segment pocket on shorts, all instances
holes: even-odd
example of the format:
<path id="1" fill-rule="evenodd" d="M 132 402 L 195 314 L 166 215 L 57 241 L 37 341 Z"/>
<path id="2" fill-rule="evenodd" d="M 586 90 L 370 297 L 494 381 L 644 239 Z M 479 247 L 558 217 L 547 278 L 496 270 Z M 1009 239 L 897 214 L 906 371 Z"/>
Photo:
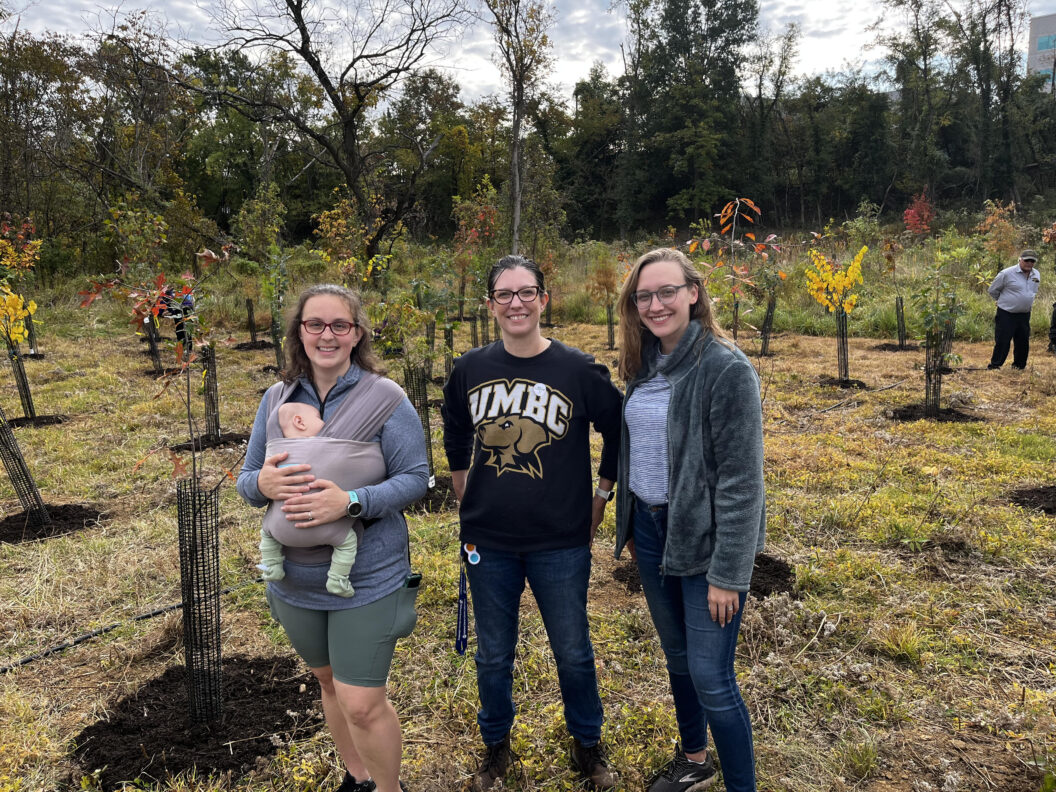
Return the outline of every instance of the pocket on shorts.
<path id="1" fill-rule="evenodd" d="M 415 607 L 419 587 L 410 588 L 405 585 L 398 591 L 396 613 L 393 628 L 393 637 L 402 638 L 409 636 L 416 625 L 418 616 Z"/>

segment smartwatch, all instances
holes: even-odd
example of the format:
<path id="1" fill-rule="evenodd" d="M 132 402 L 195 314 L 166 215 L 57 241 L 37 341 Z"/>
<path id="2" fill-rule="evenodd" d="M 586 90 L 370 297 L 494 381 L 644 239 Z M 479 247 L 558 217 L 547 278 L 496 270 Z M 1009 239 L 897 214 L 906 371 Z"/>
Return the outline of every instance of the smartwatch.
<path id="1" fill-rule="evenodd" d="M 615 494 L 613 490 L 608 490 L 602 489 L 600 486 L 595 489 L 594 496 L 602 499 L 607 502 L 612 500 Z"/>
<path id="2" fill-rule="evenodd" d="M 348 517 L 355 519 L 359 517 L 362 512 L 362 506 L 355 491 L 348 491 L 349 503 L 346 509 Z"/>

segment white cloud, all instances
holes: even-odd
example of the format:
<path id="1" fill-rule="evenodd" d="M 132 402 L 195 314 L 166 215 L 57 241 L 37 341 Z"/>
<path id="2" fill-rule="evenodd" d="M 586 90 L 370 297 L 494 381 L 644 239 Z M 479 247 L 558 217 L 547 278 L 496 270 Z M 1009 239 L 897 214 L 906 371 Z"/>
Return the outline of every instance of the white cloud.
<path id="1" fill-rule="evenodd" d="M 868 28 L 878 19 L 879 5 L 859 0 L 769 0 L 760 7 L 761 26 L 780 33 L 790 21 L 798 23 L 801 33 L 797 72 L 805 75 L 852 66 L 867 66 L 878 61 L 881 52 L 870 48 L 878 34 Z M 166 22 L 169 33 L 179 39 L 202 41 L 213 39 L 207 9 L 211 0 L 127 0 L 120 4 L 99 0 L 12 0 L 7 7 L 13 10 L 21 28 L 39 34 L 48 31 L 77 34 L 109 28 L 114 12 L 128 14 L 139 8 L 147 8 Z M 570 94 L 575 82 L 586 77 L 593 63 L 600 60 L 612 76 L 622 72 L 620 45 L 627 31 L 621 5 L 612 10 L 609 0 L 556 0 L 557 22 L 552 31 L 555 61 L 550 79 Z M 466 101 L 503 90 L 501 77 L 492 57 L 494 46 L 488 25 L 479 23 L 465 32 L 460 41 L 452 42 L 434 57 L 434 64 L 448 70 L 462 86 Z M 1030 5 L 1031 14 L 1056 13 L 1056 0 L 1038 0 Z M 4 24 L 4 30 L 12 29 L 14 17 Z"/>

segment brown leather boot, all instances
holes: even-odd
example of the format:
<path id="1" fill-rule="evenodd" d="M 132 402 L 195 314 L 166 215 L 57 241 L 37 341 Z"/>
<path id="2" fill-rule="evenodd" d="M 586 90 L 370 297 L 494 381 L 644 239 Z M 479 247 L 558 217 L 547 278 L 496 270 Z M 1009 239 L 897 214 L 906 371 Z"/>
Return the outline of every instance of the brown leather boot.
<path id="1" fill-rule="evenodd" d="M 596 790 L 608 790 L 614 788 L 618 781 L 618 774 L 609 767 L 604 748 L 600 742 L 592 746 L 585 746 L 574 738 L 572 749 L 572 757 L 575 767 L 592 788 Z"/>
<path id="2" fill-rule="evenodd" d="M 492 745 L 485 745 L 485 753 L 480 766 L 473 778 L 469 788 L 471 792 L 485 792 L 493 787 L 497 781 L 503 778 L 515 756 L 510 747 L 510 738 L 508 733 L 502 742 Z"/>

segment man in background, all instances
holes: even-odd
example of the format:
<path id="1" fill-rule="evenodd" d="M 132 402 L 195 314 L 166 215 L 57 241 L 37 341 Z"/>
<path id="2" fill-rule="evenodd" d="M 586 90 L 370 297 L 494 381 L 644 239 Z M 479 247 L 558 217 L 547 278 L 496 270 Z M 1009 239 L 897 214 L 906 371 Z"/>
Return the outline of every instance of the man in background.
<path id="1" fill-rule="evenodd" d="M 987 291 L 997 304 L 995 319 L 995 344 L 988 369 L 998 369 L 1005 363 L 1011 342 L 1013 348 L 1013 369 L 1025 369 L 1029 351 L 1030 325 L 1030 312 L 1040 284 L 1040 276 L 1034 268 L 1037 258 L 1035 251 L 1027 249 L 1021 252 L 1018 263 L 999 272 Z"/>

